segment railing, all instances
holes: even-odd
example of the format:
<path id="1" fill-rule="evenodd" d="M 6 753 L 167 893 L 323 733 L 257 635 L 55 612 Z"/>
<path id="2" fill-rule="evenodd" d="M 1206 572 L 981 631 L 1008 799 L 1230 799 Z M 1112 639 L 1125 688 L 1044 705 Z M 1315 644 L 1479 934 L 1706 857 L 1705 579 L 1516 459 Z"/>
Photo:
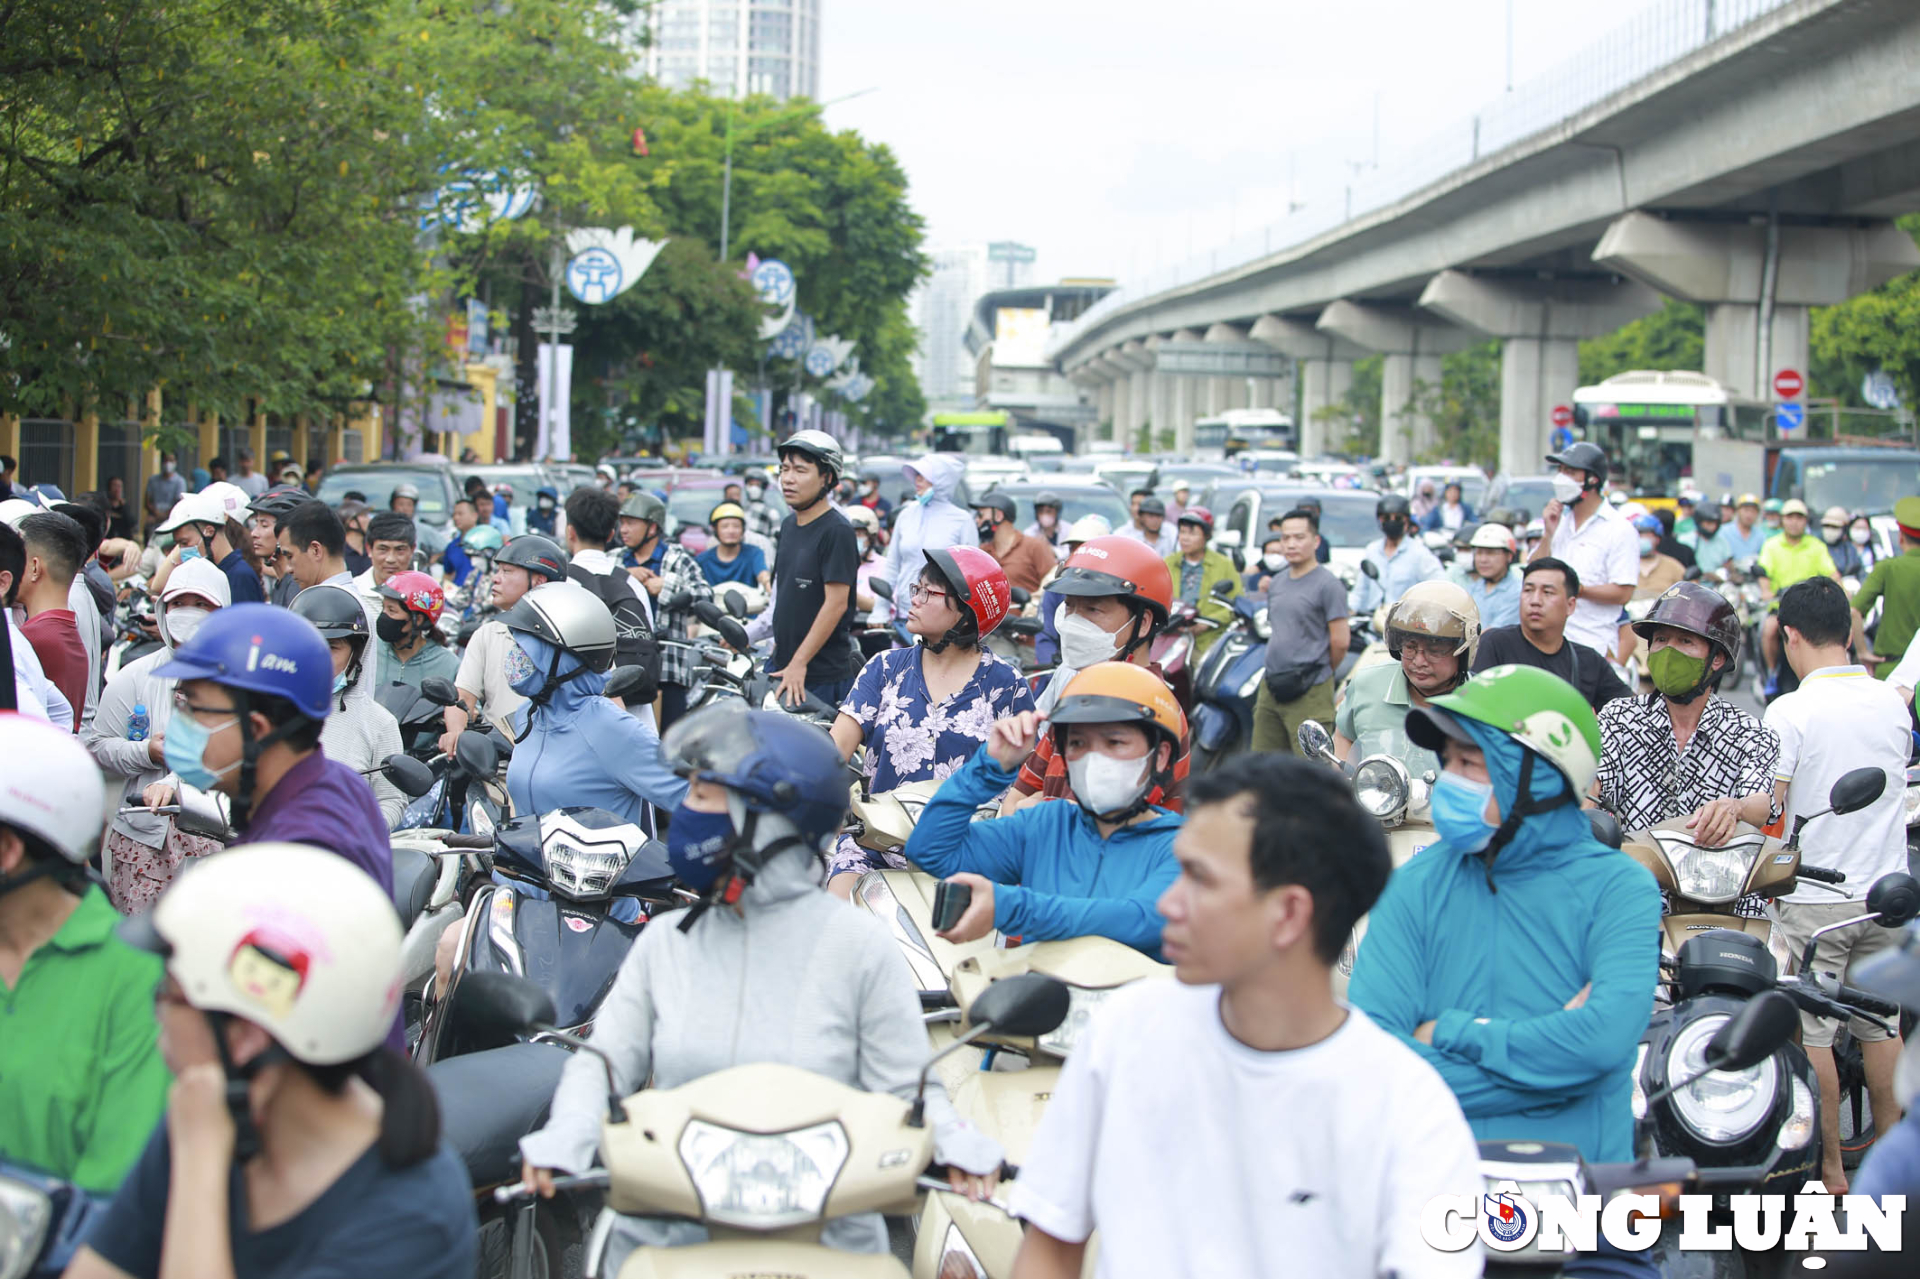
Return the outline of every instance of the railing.
<path id="1" fill-rule="evenodd" d="M 1074 322 L 1056 326 L 1047 353 L 1053 357 L 1101 319 L 1136 302 L 1301 245 L 1356 219 L 1391 205 L 1488 156 L 1559 125 L 1621 91 L 1682 60 L 1720 38 L 1799 0 L 1659 0 L 1569 59 L 1401 154 L 1396 160 L 1301 205 L 1288 216 L 1208 252 L 1148 274 L 1100 299 Z"/>

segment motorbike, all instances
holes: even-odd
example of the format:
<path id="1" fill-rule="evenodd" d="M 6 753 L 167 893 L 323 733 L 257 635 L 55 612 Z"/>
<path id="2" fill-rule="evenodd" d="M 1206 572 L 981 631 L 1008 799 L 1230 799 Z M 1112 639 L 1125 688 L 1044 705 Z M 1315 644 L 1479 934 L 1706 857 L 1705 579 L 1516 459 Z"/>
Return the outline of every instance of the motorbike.
<path id="1" fill-rule="evenodd" d="M 411 801 L 394 830 L 437 830 L 488 835 L 511 814 L 511 803 L 504 786 L 504 764 L 512 755 L 512 741 L 492 727 L 463 731 L 452 755 L 436 754 L 425 762 L 410 755 L 389 756 L 381 771 Z"/>
<path id="2" fill-rule="evenodd" d="M 1244 592 L 1231 600 L 1232 620 L 1193 670 L 1191 694 L 1191 771 L 1203 772 L 1225 757 L 1251 748 L 1255 698 L 1265 674 L 1267 642 L 1270 636 L 1264 599 Z"/>
<path id="3" fill-rule="evenodd" d="M 144 579 L 135 578 L 122 585 L 122 594 L 115 604 L 113 622 L 115 641 L 110 650 L 104 657 L 103 677 L 109 679 L 120 670 L 161 647 L 155 603 L 147 591 Z"/>
<path id="4" fill-rule="evenodd" d="M 53 1279 L 64 1272 L 112 1200 L 112 1194 L 95 1194 L 31 1166 L 0 1159 L 0 1268 L 7 1279 Z"/>
<path id="5" fill-rule="evenodd" d="M 606 1169 L 553 1180 L 557 1191 L 605 1187 L 608 1201 L 586 1244 L 585 1274 L 602 1276 L 615 1213 L 696 1221 L 708 1230 L 708 1243 L 636 1250 L 620 1265 L 619 1279 L 696 1279 L 760 1275 L 794 1279 L 905 1279 L 907 1272 L 892 1256 L 839 1252 L 819 1242 L 826 1221 L 859 1213 L 912 1211 L 919 1191 L 944 1189 L 946 1181 L 925 1174 L 933 1165 L 933 1135 L 925 1120 L 925 1087 L 936 1063 L 927 1062 L 915 1101 L 863 1091 L 794 1067 L 768 1063 L 733 1066 L 674 1089 L 647 1089 L 625 1099 L 615 1095 L 611 1065 L 605 1059 L 610 1105 L 600 1144 Z M 1035 973 L 997 981 L 970 1003 L 971 1027 L 961 1042 L 991 1035 L 1032 1039 L 1052 1035 L 1069 1015 L 1071 996 L 1060 982 Z M 555 1015 L 545 992 L 526 983 L 497 980 L 486 984 L 491 1025 L 595 1049 L 555 1030 Z M 531 1192 L 517 1185 L 494 1192 L 501 1204 L 524 1203 Z"/>
<path id="6" fill-rule="evenodd" d="M 427 760 L 439 754 L 438 743 L 445 730 L 444 716 L 446 708 L 459 704 L 459 697 L 453 681 L 443 676 L 428 676 L 417 686 L 400 681 L 392 681 L 374 690 L 375 699 L 392 714 L 398 722 L 407 753 L 418 759 Z"/>

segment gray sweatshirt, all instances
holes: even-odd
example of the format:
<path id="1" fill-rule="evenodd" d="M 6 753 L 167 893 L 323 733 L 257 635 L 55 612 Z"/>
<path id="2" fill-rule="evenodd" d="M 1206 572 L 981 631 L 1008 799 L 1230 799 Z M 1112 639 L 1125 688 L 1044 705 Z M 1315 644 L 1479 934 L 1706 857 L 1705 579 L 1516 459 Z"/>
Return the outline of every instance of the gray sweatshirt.
<path id="1" fill-rule="evenodd" d="M 806 856 L 791 850 L 775 858 L 745 894 L 742 913 L 719 907 L 709 910 L 689 932 L 680 932 L 678 913 L 654 919 L 635 942 L 594 1022 L 593 1042 L 613 1059 L 617 1092 L 628 1096 L 646 1084 L 669 1089 L 737 1065 L 768 1062 L 792 1065 L 855 1087 L 911 1098 L 931 1049 L 909 970 L 881 921 L 822 892 Z M 521 1139 L 521 1153 L 533 1165 L 579 1173 L 592 1165 L 605 1113 L 605 1075 L 598 1058 L 578 1053 L 564 1070 L 546 1128 Z M 999 1146 L 961 1122 L 936 1078 L 928 1084 L 928 1111 L 940 1160 L 984 1174 L 1000 1164 Z M 886 1230 L 879 1214 L 866 1214 L 828 1222 L 822 1242 L 847 1251 L 886 1252 Z M 690 1223 L 623 1218 L 625 1243 L 658 1246 L 699 1242 L 706 1231 Z"/>

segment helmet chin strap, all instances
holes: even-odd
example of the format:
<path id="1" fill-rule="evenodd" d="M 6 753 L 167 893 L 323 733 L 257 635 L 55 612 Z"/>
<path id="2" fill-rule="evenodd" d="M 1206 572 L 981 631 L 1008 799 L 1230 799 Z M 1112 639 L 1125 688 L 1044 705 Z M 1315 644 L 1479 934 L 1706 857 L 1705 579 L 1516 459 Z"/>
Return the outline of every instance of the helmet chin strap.
<path id="1" fill-rule="evenodd" d="M 584 676 L 588 669 L 584 663 L 578 664 L 575 670 L 563 676 L 557 673 L 562 656 L 568 651 L 554 643 L 555 653 L 549 667 L 546 681 L 540 691 L 527 699 L 533 709 L 543 707 L 549 704 L 553 695 L 565 683 Z M 528 714 L 523 717 L 519 733 L 514 739 L 516 745 L 525 739 L 531 730 L 533 717 L 530 709 Z"/>
<path id="2" fill-rule="evenodd" d="M 275 728 L 257 740 L 253 737 L 250 721 L 250 700 L 244 692 L 234 690 L 237 723 L 243 744 L 239 783 L 231 802 L 232 826 L 237 830 L 244 830 L 249 816 L 256 784 L 258 759 L 261 752 L 284 738 L 307 721 L 301 716 Z"/>
<path id="3" fill-rule="evenodd" d="M 688 932 L 709 909 L 716 905 L 736 906 L 755 880 L 757 871 L 763 868 L 771 858 L 788 847 L 802 845 L 804 841 L 797 835 L 784 836 L 771 841 L 763 848 L 754 848 L 759 814 L 748 809 L 743 823 L 723 846 L 725 868 L 712 884 L 689 909 L 677 927 L 683 933 Z"/>
<path id="4" fill-rule="evenodd" d="M 262 1151 L 263 1143 L 253 1116 L 250 1089 L 252 1081 L 266 1065 L 293 1059 L 279 1045 L 272 1043 L 244 1064 L 235 1065 L 227 1039 L 227 1028 L 235 1019 L 231 1014 L 217 1011 L 203 1011 L 202 1015 L 208 1022 L 226 1081 L 225 1101 L 235 1129 L 234 1157 L 242 1165 Z"/>
<path id="5" fill-rule="evenodd" d="M 1493 866 L 1498 853 L 1516 834 L 1522 821 L 1527 817 L 1548 812 L 1575 801 L 1571 786 L 1564 786 L 1558 796 L 1544 800 L 1531 797 L 1531 784 L 1536 756 L 1532 750 L 1523 748 L 1523 758 L 1515 800 L 1486 846 L 1479 855 L 1483 860 L 1489 892 L 1498 892 L 1493 879 Z"/>

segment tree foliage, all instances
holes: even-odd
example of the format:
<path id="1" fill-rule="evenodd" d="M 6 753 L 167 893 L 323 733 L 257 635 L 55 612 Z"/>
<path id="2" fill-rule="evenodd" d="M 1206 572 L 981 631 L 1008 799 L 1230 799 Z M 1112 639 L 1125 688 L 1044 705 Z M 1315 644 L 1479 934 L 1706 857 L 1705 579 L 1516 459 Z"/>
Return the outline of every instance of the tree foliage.
<path id="1" fill-rule="evenodd" d="M 1839 305 L 1815 309 L 1811 318 L 1812 367 L 1809 374 L 1813 395 L 1834 397 L 1849 405 L 1861 405 L 1860 386 L 1865 376 L 1881 369 L 1892 379 L 1905 406 L 1920 405 L 1920 271 L 1913 272 Z M 1920 243 L 1920 213 L 1899 218 L 1898 224 Z"/>
<path id="2" fill-rule="evenodd" d="M 1704 365 L 1704 308 L 1697 304 L 1669 298 L 1662 310 L 1629 323 L 1609 334 L 1579 343 L 1579 377 L 1581 385 L 1593 385 L 1619 373 L 1634 370 L 1701 370 Z"/>
<path id="3" fill-rule="evenodd" d="M 1452 462 L 1458 464 L 1497 465 L 1500 439 L 1502 343 L 1495 338 L 1441 358 L 1442 375 L 1438 386 L 1415 381 L 1410 405 L 1434 424 L 1436 442 L 1415 460 L 1425 463 Z"/>

